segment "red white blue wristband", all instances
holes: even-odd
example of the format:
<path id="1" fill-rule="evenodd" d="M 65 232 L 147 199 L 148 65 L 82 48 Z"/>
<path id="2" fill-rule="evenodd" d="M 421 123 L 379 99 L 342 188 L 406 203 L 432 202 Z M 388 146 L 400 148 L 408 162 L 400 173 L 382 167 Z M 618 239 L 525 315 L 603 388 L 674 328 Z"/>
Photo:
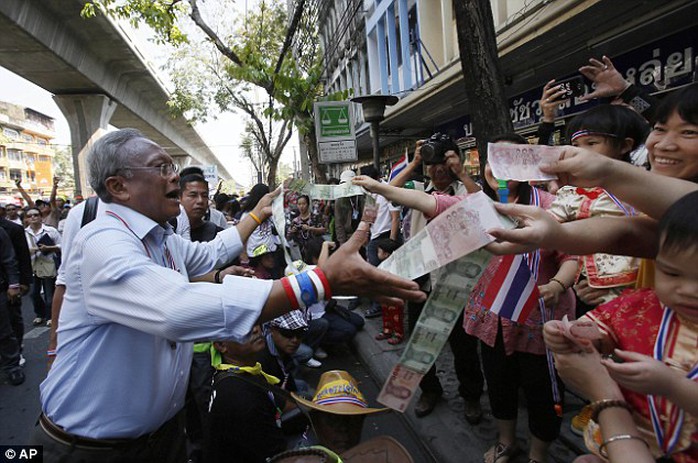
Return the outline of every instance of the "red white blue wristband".
<path id="1" fill-rule="evenodd" d="M 314 267 L 313 271 L 317 276 L 320 280 L 324 289 L 324 299 L 327 300 L 332 297 L 332 293 L 329 282 L 323 270 L 319 267 Z"/>
<path id="2" fill-rule="evenodd" d="M 305 307 L 309 307 L 314 304 L 318 301 L 318 297 L 317 292 L 309 275 L 307 271 L 299 274 L 295 275 L 301 290 L 301 300 L 304 306 Z"/>
<path id="3" fill-rule="evenodd" d="M 286 277 L 281 278 L 281 282 L 292 309 L 297 309 L 299 308 L 298 304 L 298 300 L 290 282 L 290 278 Z"/>
<path id="4" fill-rule="evenodd" d="M 318 275 L 312 270 L 310 270 L 306 273 L 314 285 L 317 295 L 317 301 L 325 300 L 325 292 L 324 287 Z"/>

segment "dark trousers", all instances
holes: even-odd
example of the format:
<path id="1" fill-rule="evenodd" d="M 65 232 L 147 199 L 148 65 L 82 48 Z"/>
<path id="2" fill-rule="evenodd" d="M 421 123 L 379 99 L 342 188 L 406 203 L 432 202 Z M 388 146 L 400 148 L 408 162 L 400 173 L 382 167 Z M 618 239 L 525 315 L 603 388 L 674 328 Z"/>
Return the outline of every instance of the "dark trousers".
<path id="1" fill-rule="evenodd" d="M 20 353 L 22 349 L 23 338 L 24 334 L 24 323 L 22 313 L 22 298 L 18 298 L 12 302 L 8 301 L 7 306 L 10 319 L 10 323 L 16 340 L 20 347 Z"/>
<path id="2" fill-rule="evenodd" d="M 43 463 L 50 463 L 148 463 L 152 462 L 173 463 L 186 463 L 186 451 L 183 430 L 184 414 L 180 412 L 149 436 L 142 437 L 134 440 L 130 443 L 108 448 L 90 448 L 62 440 L 58 440 L 44 430 L 41 424 L 36 426 L 30 445 L 43 445 Z"/>
<path id="3" fill-rule="evenodd" d="M 518 352 L 506 356 L 503 340 L 502 330 L 500 325 L 494 349 L 482 342 L 482 358 L 484 371 L 488 386 L 488 393 L 493 416 L 501 420 L 515 420 L 517 416 L 519 388 L 522 388 L 526 398 L 529 421 L 529 428 L 532 435 L 545 442 L 551 442 L 558 437 L 561 423 L 561 418 L 555 413 L 551 382 L 545 354 L 541 355 Z M 562 397 L 564 388 L 562 382 L 556 378 Z"/>
<path id="4" fill-rule="evenodd" d="M 358 330 L 362 329 L 365 323 L 363 317 L 344 308 L 338 308 L 340 309 L 328 311 L 321 317 L 329 322 L 329 327 L 322 341 L 322 344 L 335 345 L 345 343 L 354 338 Z"/>
<path id="5" fill-rule="evenodd" d="M 0 291 L 0 370 L 8 373 L 19 367 L 20 351 L 19 344 L 16 339 L 12 328 L 11 319 L 7 302 L 6 288 Z"/>
<path id="6" fill-rule="evenodd" d="M 459 383 L 459 394 L 467 401 L 479 400 L 484 388 L 484 380 L 480 365 L 480 361 L 477 350 L 479 342 L 477 338 L 467 334 L 463 328 L 463 314 L 462 312 L 448 338 L 454 358 L 454 367 Z M 436 373 L 436 369 L 433 365 L 420 382 L 420 387 L 423 392 L 440 394 L 443 390 Z M 416 303 L 408 302 L 408 329 L 411 334 L 424 306 L 424 302 Z"/>
<path id="7" fill-rule="evenodd" d="M 55 277 L 40 278 L 34 275 L 33 279 L 32 300 L 36 317 L 46 319 L 51 319 L 51 312 L 52 302 L 56 279 Z M 43 288 L 43 298 L 41 292 L 42 287 Z"/>

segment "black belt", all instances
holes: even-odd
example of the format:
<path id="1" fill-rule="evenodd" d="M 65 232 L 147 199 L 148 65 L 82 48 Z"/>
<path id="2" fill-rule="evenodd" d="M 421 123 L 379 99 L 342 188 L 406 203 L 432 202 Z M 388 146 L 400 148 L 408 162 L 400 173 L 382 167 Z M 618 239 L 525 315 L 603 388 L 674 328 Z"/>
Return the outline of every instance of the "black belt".
<path id="1" fill-rule="evenodd" d="M 78 436 L 67 432 L 62 428 L 54 423 L 42 413 L 39 419 L 40 426 L 50 437 L 66 445 L 85 448 L 98 449 L 112 449 L 132 445 L 141 442 L 143 438 L 133 439 L 95 439 Z"/>

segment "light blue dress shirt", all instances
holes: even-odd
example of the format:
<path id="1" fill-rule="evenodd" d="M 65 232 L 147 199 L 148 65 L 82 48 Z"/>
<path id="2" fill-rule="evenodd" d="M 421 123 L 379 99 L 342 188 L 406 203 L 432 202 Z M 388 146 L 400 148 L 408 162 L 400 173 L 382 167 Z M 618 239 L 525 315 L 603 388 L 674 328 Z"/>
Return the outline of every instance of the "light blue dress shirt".
<path id="1" fill-rule="evenodd" d="M 155 431 L 182 408 L 188 381 L 194 340 L 229 340 L 244 341 L 258 318 L 271 290 L 272 281 L 229 276 L 221 284 L 189 283 L 189 275 L 198 276 L 230 261 L 240 253 L 242 245 L 237 229 L 233 227 L 222 232 L 212 242 L 196 243 L 187 241 L 138 212 L 120 205 L 108 204 L 105 213 L 79 231 L 65 266 L 66 292 L 60 316 L 57 358 L 41 388 L 42 410 L 52 421 L 71 433 L 88 438 L 135 438 Z M 167 259 L 165 242 L 172 259 Z"/>

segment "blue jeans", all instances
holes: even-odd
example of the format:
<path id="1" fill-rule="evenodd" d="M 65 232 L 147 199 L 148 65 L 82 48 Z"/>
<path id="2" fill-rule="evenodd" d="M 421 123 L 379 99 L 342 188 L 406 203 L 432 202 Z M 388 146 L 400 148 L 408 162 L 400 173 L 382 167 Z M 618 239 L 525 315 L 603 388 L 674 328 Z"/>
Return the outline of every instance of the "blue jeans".
<path id="1" fill-rule="evenodd" d="M 364 320 L 361 316 L 346 309 L 342 309 L 342 314 L 346 314 L 347 318 L 333 311 L 325 313 L 322 318 L 329 322 L 329 328 L 323 340 L 323 344 L 328 344 L 332 345 L 345 343 L 354 338 L 358 330 L 362 329 L 364 325 Z"/>

